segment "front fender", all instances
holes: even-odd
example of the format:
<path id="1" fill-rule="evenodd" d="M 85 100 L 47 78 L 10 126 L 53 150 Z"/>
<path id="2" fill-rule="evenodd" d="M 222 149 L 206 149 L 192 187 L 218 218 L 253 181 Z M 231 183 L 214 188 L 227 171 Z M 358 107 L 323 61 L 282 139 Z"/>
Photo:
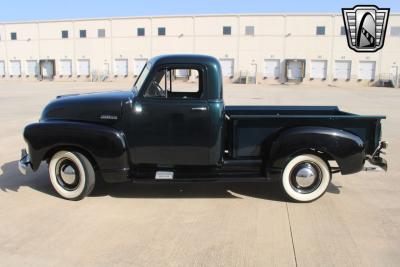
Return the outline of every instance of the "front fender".
<path id="1" fill-rule="evenodd" d="M 40 164 L 45 158 L 48 153 L 60 147 L 75 147 L 83 150 L 89 153 L 92 158 L 96 161 L 99 169 L 103 171 L 120 170 L 127 170 L 129 166 L 128 161 L 127 149 L 123 133 L 115 129 L 106 126 L 88 123 L 69 121 L 43 121 L 45 122 L 34 123 L 25 127 L 24 132 L 24 138 L 28 145 L 29 154 L 31 159 L 32 170 L 37 170 Z"/>
<path id="2" fill-rule="evenodd" d="M 342 130 L 333 128 L 305 126 L 306 127 L 296 127 L 285 130 L 280 133 L 272 144 L 269 154 L 269 167 L 273 169 L 278 169 L 282 170 L 290 157 L 306 150 L 313 150 L 322 152 L 334 159 L 340 168 L 342 174 L 349 174 L 357 172 L 361 170 L 364 164 L 365 158 L 365 151 L 364 144 L 361 138 L 349 132 Z"/>

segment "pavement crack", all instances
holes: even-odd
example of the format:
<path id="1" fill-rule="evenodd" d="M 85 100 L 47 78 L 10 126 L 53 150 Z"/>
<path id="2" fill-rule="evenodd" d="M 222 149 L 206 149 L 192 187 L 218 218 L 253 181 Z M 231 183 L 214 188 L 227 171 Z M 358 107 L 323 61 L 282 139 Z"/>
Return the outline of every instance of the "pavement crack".
<path id="1" fill-rule="evenodd" d="M 291 239 L 293 252 L 294 256 L 295 264 L 296 267 L 298 266 L 296 252 L 294 242 L 291 223 L 289 212 L 288 203 L 286 202 L 287 217 L 288 217 L 289 226 Z"/>

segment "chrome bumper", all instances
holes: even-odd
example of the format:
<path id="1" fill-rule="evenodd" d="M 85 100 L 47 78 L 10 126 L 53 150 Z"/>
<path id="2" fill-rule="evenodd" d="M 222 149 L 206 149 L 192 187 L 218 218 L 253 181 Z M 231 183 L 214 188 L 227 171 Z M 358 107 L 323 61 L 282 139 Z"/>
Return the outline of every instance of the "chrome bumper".
<path id="1" fill-rule="evenodd" d="M 18 168 L 21 173 L 21 174 L 26 175 L 28 167 L 30 168 L 31 167 L 30 158 L 28 154 L 25 149 L 22 149 L 21 152 L 21 159 L 20 159 L 18 164 Z"/>
<path id="2" fill-rule="evenodd" d="M 385 154 L 385 152 L 381 150 L 387 149 L 386 148 L 388 147 L 388 143 L 384 141 L 382 141 L 379 146 L 375 151 L 372 156 L 367 156 L 367 158 L 366 158 L 370 164 L 374 165 L 370 167 L 364 167 L 364 170 L 367 171 L 387 171 L 388 166 L 387 165 L 387 161 L 381 157 L 380 158 L 380 154 Z"/>

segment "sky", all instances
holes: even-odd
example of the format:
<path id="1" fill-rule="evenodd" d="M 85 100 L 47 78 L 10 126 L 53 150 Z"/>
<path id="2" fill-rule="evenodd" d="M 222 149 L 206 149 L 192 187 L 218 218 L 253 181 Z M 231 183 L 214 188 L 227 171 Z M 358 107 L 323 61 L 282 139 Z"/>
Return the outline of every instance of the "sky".
<path id="1" fill-rule="evenodd" d="M 383 0 L 379 1 L 371 0 L 360 1 L 346 0 L 336 0 L 332 1 L 324 0 L 278 0 L 274 1 L 268 0 L 166 0 L 67 0 L 60 1 L 54 0 L 27 0 L 23 1 L 13 0 L 0 0 L 0 22 L 21 21 L 66 19 L 87 18 L 119 17 L 124 16 L 146 16 L 169 15 L 213 14 L 240 13 L 337 13 L 341 13 L 341 8 L 348 7 L 352 7 L 358 4 L 374 4 L 380 7 L 391 8 L 391 12 L 400 12 L 400 0 Z"/>

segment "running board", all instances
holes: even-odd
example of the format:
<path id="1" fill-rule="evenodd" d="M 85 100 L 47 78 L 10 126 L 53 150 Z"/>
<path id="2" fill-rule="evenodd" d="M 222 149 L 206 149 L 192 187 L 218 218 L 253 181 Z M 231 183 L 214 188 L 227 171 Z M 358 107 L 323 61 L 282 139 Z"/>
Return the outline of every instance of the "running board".
<path id="1" fill-rule="evenodd" d="M 267 178 L 263 177 L 256 177 L 238 178 L 234 178 L 228 177 L 226 178 L 199 178 L 175 179 L 169 180 L 161 179 L 132 179 L 131 181 L 134 183 L 145 184 L 150 183 L 184 183 L 203 182 L 207 183 L 210 182 L 230 183 L 237 182 L 266 182 L 270 181 Z"/>
<path id="2" fill-rule="evenodd" d="M 223 163 L 223 165 L 230 166 L 260 166 L 262 164 L 262 160 L 224 160 Z"/>

